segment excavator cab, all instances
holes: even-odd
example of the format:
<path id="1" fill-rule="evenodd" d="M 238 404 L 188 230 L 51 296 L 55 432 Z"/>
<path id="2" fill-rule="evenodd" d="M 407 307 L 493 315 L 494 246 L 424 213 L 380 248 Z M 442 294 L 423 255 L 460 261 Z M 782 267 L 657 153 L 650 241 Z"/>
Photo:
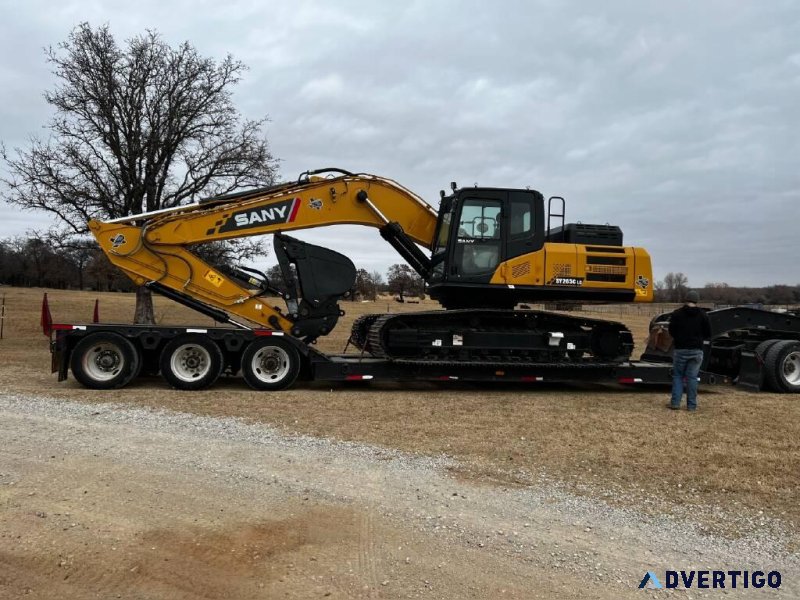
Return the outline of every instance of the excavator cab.
<path id="1" fill-rule="evenodd" d="M 453 195 L 442 197 L 431 259 L 432 271 L 429 279 L 431 296 L 440 300 L 448 307 L 499 307 L 513 306 L 517 300 L 504 291 L 499 296 L 491 283 L 500 265 L 511 259 L 541 250 L 545 241 L 544 199 L 541 194 L 533 190 L 525 190 L 494 188 L 467 188 L 454 191 Z"/>
<path id="2" fill-rule="evenodd" d="M 494 188 L 453 188 L 453 194 L 442 196 L 427 280 L 430 296 L 448 308 L 479 308 L 512 309 L 517 303 L 550 301 L 571 303 L 648 301 L 652 299 L 650 257 L 641 249 L 623 247 L 623 235 L 619 226 L 604 224 L 564 223 L 564 200 L 560 197 L 551 198 L 546 209 L 543 195 L 533 190 Z"/>
<path id="3" fill-rule="evenodd" d="M 433 250 L 434 273 L 432 281 L 456 281 L 466 283 L 489 283 L 496 269 L 503 261 L 541 249 L 544 242 L 543 198 L 537 191 L 475 188 L 458 191 L 455 195 L 443 199 L 437 225 L 436 245 Z"/>

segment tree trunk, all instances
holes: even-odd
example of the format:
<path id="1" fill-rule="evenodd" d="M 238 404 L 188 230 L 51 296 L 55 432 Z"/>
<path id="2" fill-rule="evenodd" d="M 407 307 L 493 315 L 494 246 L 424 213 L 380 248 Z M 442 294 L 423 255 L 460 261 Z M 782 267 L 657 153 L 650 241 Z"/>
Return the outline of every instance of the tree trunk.
<path id="1" fill-rule="evenodd" d="M 134 322 L 136 324 L 155 324 L 154 312 L 152 294 L 150 290 L 143 286 L 139 286 L 136 291 L 136 302 Z"/>

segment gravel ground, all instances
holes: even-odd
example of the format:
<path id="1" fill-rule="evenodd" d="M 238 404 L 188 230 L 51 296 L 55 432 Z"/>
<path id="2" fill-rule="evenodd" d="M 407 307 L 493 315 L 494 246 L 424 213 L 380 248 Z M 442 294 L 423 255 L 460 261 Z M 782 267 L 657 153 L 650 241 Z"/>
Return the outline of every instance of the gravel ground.
<path id="1" fill-rule="evenodd" d="M 511 597 L 661 597 L 666 592 L 635 589 L 647 570 L 662 574 L 666 569 L 781 570 L 781 590 L 695 590 L 675 592 L 686 598 L 722 595 L 800 598 L 800 558 L 790 550 L 797 540 L 779 522 L 749 518 L 742 528 L 753 533 L 735 540 L 709 533 L 705 514 L 652 516 L 643 511 L 614 507 L 601 500 L 568 494 L 554 481 L 540 478 L 525 486 L 507 487 L 465 479 L 463 466 L 446 456 L 417 456 L 382 447 L 281 433 L 277 429 L 233 419 L 215 418 L 105 404 L 95 405 L 24 395 L 0 394 L 0 438 L 4 440 L 0 461 L 0 499 L 4 508 L 0 541 L 0 591 L 69 597 L 60 578 L 64 567 L 51 576 L 46 568 L 40 578 L 19 565 L 46 563 L 54 545 L 68 544 L 73 562 L 83 560 L 76 541 L 64 542 L 59 528 L 30 530 L 30 523 L 38 514 L 63 516 L 69 506 L 88 524 L 81 545 L 89 548 L 148 539 L 147 532 L 168 527 L 180 534 L 190 513 L 202 532 L 231 523 L 198 517 L 225 509 L 238 522 L 299 515 L 313 507 L 310 519 L 319 519 L 320 511 L 341 510 L 351 516 L 326 520 L 329 542 L 306 543 L 307 556 L 272 554 L 269 569 L 280 563 L 289 575 L 261 580 L 261 571 L 246 574 L 265 591 L 256 598 L 284 591 L 288 596 L 377 597 L 482 597 L 504 593 Z M 93 562 L 94 577 L 73 578 L 75 595 L 113 591 L 123 583 L 130 597 L 185 597 L 161 570 L 148 580 L 132 549 L 127 579 L 103 578 L 103 571 L 115 571 L 115 563 Z M 173 494 L 170 502 L 154 499 L 149 511 L 120 497 L 119 480 L 141 488 L 143 496 Z M 92 507 L 55 486 L 56 471 L 71 479 L 71 491 L 91 487 Z M 172 575 L 181 578 L 205 570 L 209 560 L 185 564 Z M 295 576 L 299 559 L 313 565 Z M 716 518 L 738 518 L 711 508 Z M 353 561 L 338 560 L 351 549 L 355 552 Z M 109 481 L 102 491 L 96 489 L 99 481 Z M 127 515 L 125 506 L 138 506 Z"/>

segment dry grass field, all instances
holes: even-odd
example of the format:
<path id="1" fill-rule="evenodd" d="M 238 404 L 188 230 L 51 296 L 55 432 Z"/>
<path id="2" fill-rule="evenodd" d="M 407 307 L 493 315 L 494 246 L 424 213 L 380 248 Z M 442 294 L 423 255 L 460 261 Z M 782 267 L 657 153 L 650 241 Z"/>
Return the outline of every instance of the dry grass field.
<path id="1" fill-rule="evenodd" d="M 283 393 L 254 393 L 240 379 L 223 379 L 211 390 L 192 393 L 173 390 L 158 378 L 141 379 L 125 390 L 99 393 L 83 389 L 72 379 L 59 384 L 49 370 L 48 343 L 38 327 L 42 292 L 48 291 L 54 322 L 89 322 L 95 298 L 99 298 L 102 322 L 129 322 L 133 312 L 133 295 L 32 289 L 0 288 L 0 296 L 6 295 L 5 337 L 0 343 L 0 386 L 4 391 L 33 393 L 91 403 L 123 403 L 210 415 L 225 415 L 274 424 L 289 432 L 368 442 L 418 453 L 451 455 L 464 463 L 463 476 L 508 484 L 546 477 L 575 491 L 660 512 L 691 515 L 694 507 L 711 512 L 716 507 L 740 516 L 763 514 L 779 518 L 793 528 L 800 518 L 800 400 L 795 396 L 745 393 L 730 387 L 704 388 L 697 414 L 666 410 L 668 389 L 634 389 L 596 385 L 525 386 L 402 384 L 343 385 L 301 384 Z M 432 303 L 403 305 L 386 299 L 375 303 L 343 303 L 347 314 L 332 335 L 319 343 L 320 350 L 342 351 L 353 319 L 362 313 L 433 308 Z M 209 320 L 162 298 L 156 298 L 156 313 L 160 323 L 211 324 Z M 637 355 L 643 348 L 649 314 L 623 316 L 637 339 Z"/>

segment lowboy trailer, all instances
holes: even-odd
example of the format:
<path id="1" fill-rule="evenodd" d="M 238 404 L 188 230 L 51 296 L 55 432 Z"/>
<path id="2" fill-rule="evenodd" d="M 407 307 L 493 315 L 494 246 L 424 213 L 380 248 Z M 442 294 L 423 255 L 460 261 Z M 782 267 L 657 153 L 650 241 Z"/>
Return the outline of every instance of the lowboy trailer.
<path id="1" fill-rule="evenodd" d="M 248 330 L 225 327 L 194 327 L 109 324 L 92 323 L 88 324 L 53 324 L 51 337 L 52 371 L 58 373 L 58 381 L 66 380 L 70 370 L 80 383 L 93 389 L 109 389 L 123 387 L 142 374 L 161 374 L 170 384 L 181 389 L 206 388 L 205 375 L 212 372 L 240 374 L 252 388 L 264 390 L 281 390 L 295 380 L 336 382 L 357 381 L 380 381 L 499 382 L 524 384 L 584 382 L 613 383 L 626 385 L 671 384 L 671 364 L 663 362 L 641 361 L 581 363 L 554 362 L 533 364 L 484 361 L 468 364 L 457 362 L 378 359 L 364 354 L 329 354 L 322 352 L 283 332 L 263 329 Z M 714 384 L 730 382 L 730 378 L 703 371 L 700 376 L 703 383 Z"/>
<path id="2" fill-rule="evenodd" d="M 336 382 L 351 381 L 441 381 L 529 383 L 564 382 L 591 382 L 630 385 L 669 385 L 672 379 L 671 344 L 667 331 L 669 312 L 652 319 L 648 345 L 640 360 L 617 362 L 589 361 L 511 362 L 486 357 L 478 361 L 415 360 L 381 359 L 365 353 L 327 354 L 298 338 L 277 330 L 233 327 L 198 327 L 91 323 L 81 324 L 52 324 L 44 333 L 51 335 L 52 371 L 58 373 L 59 382 L 67 379 L 70 370 L 79 382 L 92 389 L 111 389 L 125 386 L 141 374 L 160 375 L 178 389 L 203 389 L 222 374 L 240 374 L 253 389 L 278 390 L 291 386 L 295 380 Z M 713 337 L 707 343 L 699 380 L 706 384 L 735 384 L 749 391 L 800 393 L 800 316 L 793 313 L 780 313 L 744 307 L 708 311 Z M 432 339 L 434 345 L 458 342 Z"/>

